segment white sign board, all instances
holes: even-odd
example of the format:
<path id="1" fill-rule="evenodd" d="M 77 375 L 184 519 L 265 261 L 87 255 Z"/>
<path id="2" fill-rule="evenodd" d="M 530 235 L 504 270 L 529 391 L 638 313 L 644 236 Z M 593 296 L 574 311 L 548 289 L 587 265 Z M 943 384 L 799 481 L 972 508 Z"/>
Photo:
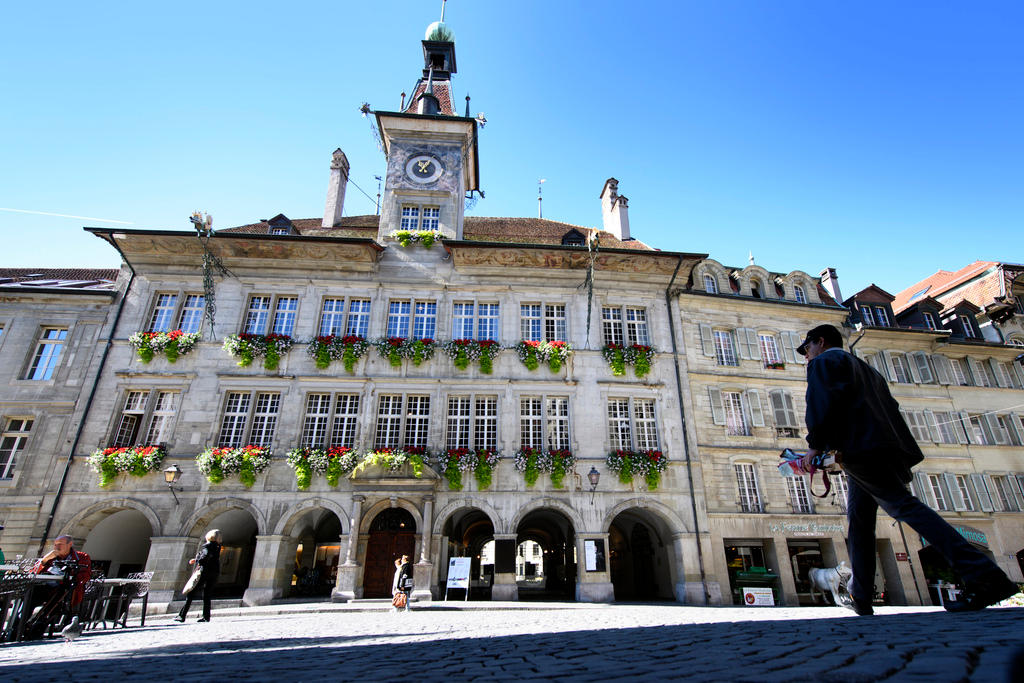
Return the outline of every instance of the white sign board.
<path id="1" fill-rule="evenodd" d="M 468 590 L 470 582 L 470 572 L 471 558 L 467 557 L 459 557 L 457 558 L 450 558 L 446 588 L 459 588 Z"/>
<path id="2" fill-rule="evenodd" d="M 761 587 L 751 587 L 749 588 L 742 588 L 742 593 L 745 605 L 750 606 L 774 606 L 774 596 L 771 588 Z"/>
<path id="3" fill-rule="evenodd" d="M 591 540 L 585 540 L 584 544 L 585 552 L 585 571 L 596 571 L 597 567 L 597 546 L 595 541 Z"/>

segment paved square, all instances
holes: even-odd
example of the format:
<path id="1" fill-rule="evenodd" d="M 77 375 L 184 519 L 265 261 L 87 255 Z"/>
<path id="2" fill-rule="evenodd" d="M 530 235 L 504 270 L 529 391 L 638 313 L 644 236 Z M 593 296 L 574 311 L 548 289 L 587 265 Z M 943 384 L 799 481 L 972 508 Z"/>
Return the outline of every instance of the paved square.
<path id="1" fill-rule="evenodd" d="M 382 611 L 356 611 L 338 606 L 278 606 L 216 612 L 211 623 L 174 623 L 169 615 L 147 619 L 147 625 L 122 631 L 90 631 L 70 645 L 55 640 L 0 646 L 0 681 L 93 681 L 188 679 L 193 681 L 442 680 L 574 679 L 596 681 L 623 678 L 711 681 L 1015 681 L 1009 667 L 1014 654 L 1024 652 L 1024 608 L 1002 608 L 964 615 L 948 614 L 936 608 L 881 607 L 873 618 L 859 618 L 840 608 L 705 608 L 670 605 L 538 605 L 531 607 L 447 609 L 434 608 L 396 614 Z"/>

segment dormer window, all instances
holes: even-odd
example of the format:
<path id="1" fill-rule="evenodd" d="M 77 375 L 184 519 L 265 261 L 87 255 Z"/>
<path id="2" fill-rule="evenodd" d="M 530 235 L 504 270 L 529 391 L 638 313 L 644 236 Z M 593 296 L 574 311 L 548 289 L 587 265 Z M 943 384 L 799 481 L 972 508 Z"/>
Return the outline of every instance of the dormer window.
<path id="1" fill-rule="evenodd" d="M 755 298 L 763 298 L 763 295 L 761 285 L 759 281 L 755 279 L 751 279 L 750 283 L 751 291 L 751 295 Z"/>
<path id="2" fill-rule="evenodd" d="M 880 327 L 889 327 L 890 323 L 886 308 L 881 306 L 875 306 L 875 312 L 876 324 Z"/>
<path id="3" fill-rule="evenodd" d="M 271 235 L 290 235 L 294 233 L 292 221 L 282 214 L 279 214 L 271 219 L 266 220 L 268 227 L 267 233 Z"/>
<path id="4" fill-rule="evenodd" d="M 271 227 L 268 234 L 275 235 L 287 235 L 290 233 L 290 229 L 286 227 Z"/>
<path id="5" fill-rule="evenodd" d="M 586 242 L 584 235 L 574 228 L 563 235 L 561 242 L 562 246 L 585 246 Z"/>
<path id="6" fill-rule="evenodd" d="M 972 323 L 970 319 L 966 317 L 961 317 L 961 321 L 964 332 L 965 337 L 970 338 L 976 338 L 977 336 Z"/>
<path id="7" fill-rule="evenodd" d="M 862 320 L 864 325 L 870 326 L 874 326 L 875 323 L 872 311 L 870 307 L 866 305 L 862 305 L 858 307 L 861 314 Z"/>
<path id="8" fill-rule="evenodd" d="M 796 302 L 802 304 L 806 303 L 806 295 L 804 289 L 801 285 L 794 285 L 794 294 Z"/>
<path id="9" fill-rule="evenodd" d="M 937 330 L 937 324 L 934 316 L 931 312 L 925 311 L 922 314 L 924 323 L 927 329 L 932 330 Z"/>

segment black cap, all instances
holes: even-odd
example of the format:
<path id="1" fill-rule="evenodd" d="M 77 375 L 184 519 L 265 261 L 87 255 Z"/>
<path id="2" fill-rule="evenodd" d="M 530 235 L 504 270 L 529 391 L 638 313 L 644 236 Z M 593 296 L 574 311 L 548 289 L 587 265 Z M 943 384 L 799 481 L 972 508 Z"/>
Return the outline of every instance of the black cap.
<path id="1" fill-rule="evenodd" d="M 828 324 L 824 324 L 811 329 L 807 334 L 805 340 L 796 348 L 796 352 L 802 355 L 806 356 L 806 346 L 810 343 L 822 337 L 829 348 L 842 348 L 843 342 L 842 334 L 835 326 Z"/>

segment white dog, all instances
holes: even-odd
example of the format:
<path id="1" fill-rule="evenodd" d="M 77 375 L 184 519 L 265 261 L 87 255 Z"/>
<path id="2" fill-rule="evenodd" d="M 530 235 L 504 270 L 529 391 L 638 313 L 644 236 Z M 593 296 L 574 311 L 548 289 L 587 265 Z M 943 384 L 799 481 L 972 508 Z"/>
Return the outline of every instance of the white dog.
<path id="1" fill-rule="evenodd" d="M 810 592 L 813 600 L 817 602 L 816 591 L 821 591 L 822 599 L 827 604 L 825 597 L 825 591 L 831 592 L 835 606 L 840 605 L 843 600 L 840 596 L 840 590 L 845 587 L 852 573 L 849 567 L 847 567 L 845 561 L 841 561 L 839 566 L 827 568 L 813 568 L 809 570 L 808 575 L 811 588 Z"/>

